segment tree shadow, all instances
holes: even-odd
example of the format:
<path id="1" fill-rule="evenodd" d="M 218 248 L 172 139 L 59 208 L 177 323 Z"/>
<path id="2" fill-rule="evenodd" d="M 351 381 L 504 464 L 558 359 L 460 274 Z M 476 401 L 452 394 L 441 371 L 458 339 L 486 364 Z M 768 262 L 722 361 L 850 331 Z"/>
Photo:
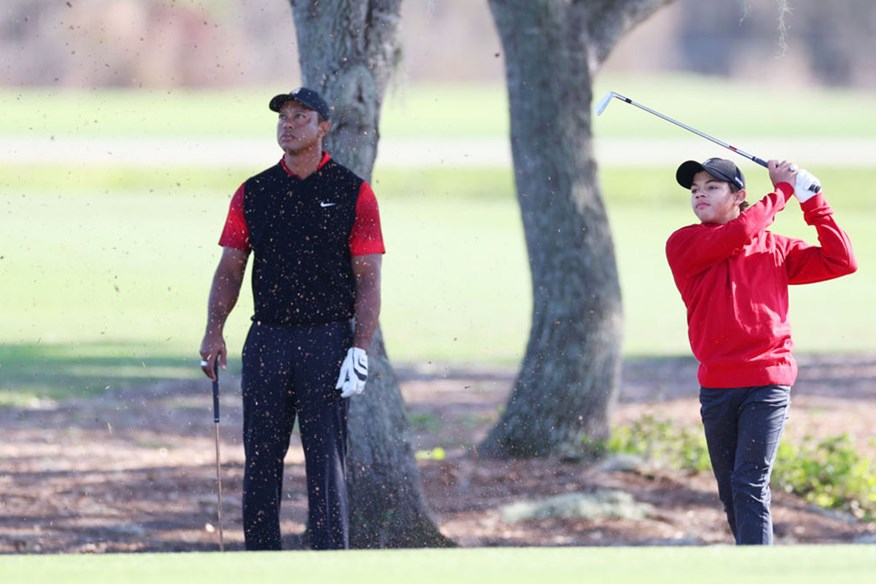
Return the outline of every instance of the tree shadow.
<path id="1" fill-rule="evenodd" d="M 97 395 L 112 389 L 125 388 L 168 380 L 195 379 L 200 373 L 198 356 L 183 357 L 171 352 L 163 352 L 147 345 L 135 343 L 92 343 L 62 344 L 34 343 L 36 344 L 0 345 L 0 404 L 31 399 L 62 399 Z"/>

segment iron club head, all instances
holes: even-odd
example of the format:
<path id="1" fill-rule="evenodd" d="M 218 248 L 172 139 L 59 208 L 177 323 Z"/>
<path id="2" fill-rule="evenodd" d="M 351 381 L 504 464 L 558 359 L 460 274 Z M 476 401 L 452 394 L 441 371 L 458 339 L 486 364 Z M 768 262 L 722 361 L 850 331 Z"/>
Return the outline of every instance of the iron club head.
<path id="1" fill-rule="evenodd" d="M 615 96 L 615 92 L 609 91 L 597 103 L 595 110 L 597 116 L 601 115 L 605 110 L 608 106 L 611 100 Z"/>

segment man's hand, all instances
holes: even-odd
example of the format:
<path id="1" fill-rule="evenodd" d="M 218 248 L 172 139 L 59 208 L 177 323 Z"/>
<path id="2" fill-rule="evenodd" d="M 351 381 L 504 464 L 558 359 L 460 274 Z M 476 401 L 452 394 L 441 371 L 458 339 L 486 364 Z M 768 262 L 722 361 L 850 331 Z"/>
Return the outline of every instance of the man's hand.
<path id="1" fill-rule="evenodd" d="M 227 351 L 224 339 L 221 333 L 217 334 L 212 334 L 208 332 L 204 337 L 199 352 L 201 357 L 200 366 L 205 375 L 212 380 L 216 380 L 216 375 L 215 370 L 217 361 L 220 368 L 225 370 L 227 366 Z"/>
<path id="2" fill-rule="evenodd" d="M 368 373 L 368 358 L 365 350 L 357 347 L 352 347 L 348 351 L 346 356 L 341 366 L 339 377 L 335 388 L 341 390 L 341 397 L 346 398 L 356 395 L 361 395 L 364 391 Z"/>
<path id="3" fill-rule="evenodd" d="M 797 173 L 794 185 L 794 195 L 801 204 L 813 197 L 817 193 L 813 187 L 820 184 L 820 182 L 817 178 L 807 171 L 801 168 Z"/>

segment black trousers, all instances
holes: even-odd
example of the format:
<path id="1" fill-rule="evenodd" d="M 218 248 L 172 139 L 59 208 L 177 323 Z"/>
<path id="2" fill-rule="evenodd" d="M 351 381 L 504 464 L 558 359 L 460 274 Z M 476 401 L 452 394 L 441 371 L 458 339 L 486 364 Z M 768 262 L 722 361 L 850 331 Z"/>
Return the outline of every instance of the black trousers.
<path id="1" fill-rule="evenodd" d="M 304 454 L 308 496 L 308 525 L 311 549 L 345 549 L 349 547 L 348 504 L 346 486 L 347 401 L 335 387 L 341 364 L 352 341 L 352 329 L 349 321 L 315 325 L 283 326 L 254 323 L 249 331 L 243 352 L 242 391 L 243 407 L 243 439 L 246 458 L 243 487 L 243 519 L 246 550 L 281 550 L 280 516 L 284 463 L 294 425 L 297 417 Z"/>
<path id="2" fill-rule="evenodd" d="M 723 504 L 731 530 L 738 545 L 772 544 L 773 540 L 773 527 L 770 508 L 771 500 L 770 479 L 773 466 L 790 407 L 790 386 L 769 385 L 755 387 L 724 389 L 700 389 L 701 414 L 713 471 L 717 481 L 719 496 Z"/>

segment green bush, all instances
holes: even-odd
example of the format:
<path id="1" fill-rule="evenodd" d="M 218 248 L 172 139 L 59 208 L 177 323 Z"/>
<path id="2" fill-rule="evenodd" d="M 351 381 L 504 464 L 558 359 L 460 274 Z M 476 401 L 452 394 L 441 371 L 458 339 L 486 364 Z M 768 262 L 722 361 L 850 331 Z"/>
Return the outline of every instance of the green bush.
<path id="1" fill-rule="evenodd" d="M 648 415 L 628 426 L 616 428 L 608 442 L 608 451 L 616 453 L 632 454 L 674 469 L 697 472 L 711 469 L 706 443 L 702 433 L 686 428 L 681 427 L 669 420 L 660 420 Z"/>
<path id="2" fill-rule="evenodd" d="M 846 434 L 821 440 L 805 439 L 799 446 L 785 443 L 781 444 L 773 472 L 772 483 L 774 487 L 799 496 L 810 502 L 827 509 L 845 510 L 858 518 L 870 521 L 876 520 L 876 469 L 872 461 L 857 452 L 853 440 Z"/>
<path id="3" fill-rule="evenodd" d="M 817 440 L 813 438 L 804 439 L 799 445 L 784 443 L 780 445 L 771 481 L 773 488 L 794 494 L 822 508 L 849 512 L 857 518 L 876 522 L 876 467 L 871 460 L 857 452 L 853 441 L 847 434 Z M 680 427 L 672 421 L 646 416 L 631 425 L 617 428 L 606 445 L 609 452 L 635 455 L 672 469 L 692 472 L 709 471 L 711 467 L 705 440 L 701 432 Z"/>

